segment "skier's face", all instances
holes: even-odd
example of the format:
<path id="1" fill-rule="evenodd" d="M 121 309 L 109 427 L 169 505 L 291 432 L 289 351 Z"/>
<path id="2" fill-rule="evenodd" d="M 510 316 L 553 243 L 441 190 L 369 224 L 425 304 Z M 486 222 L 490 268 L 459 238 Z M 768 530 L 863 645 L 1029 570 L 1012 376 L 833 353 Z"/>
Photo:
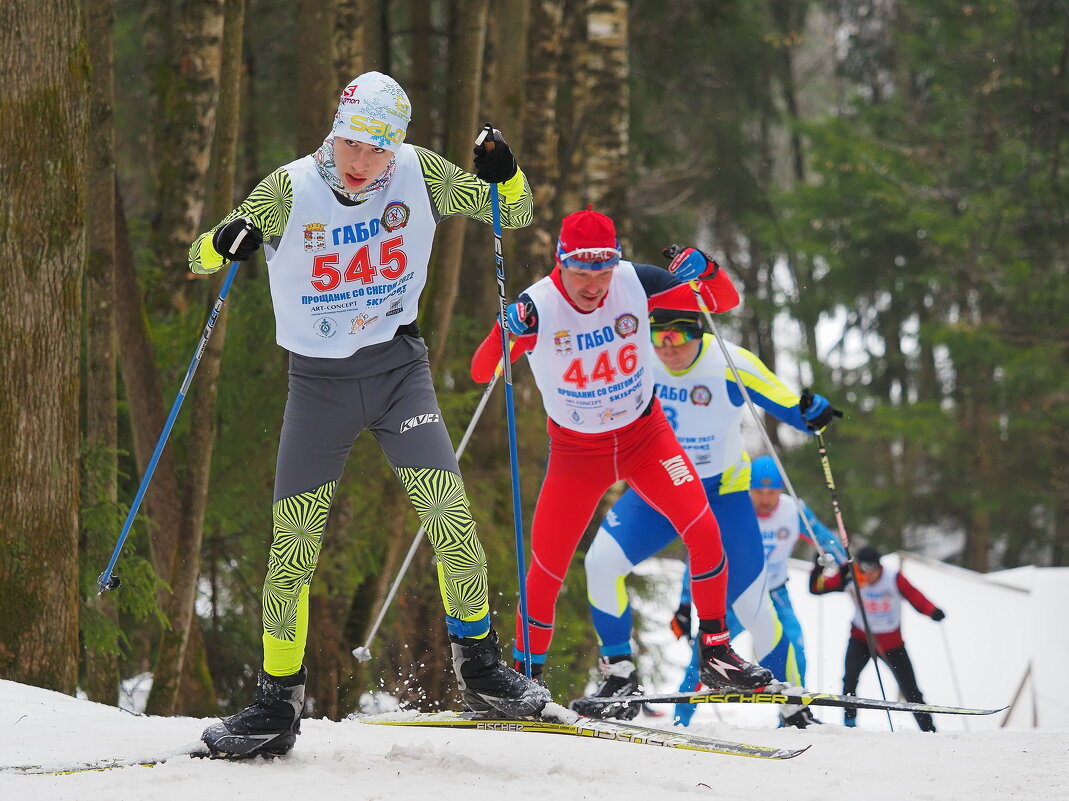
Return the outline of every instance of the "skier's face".
<path id="1" fill-rule="evenodd" d="M 766 516 L 770 515 L 778 506 L 782 490 L 765 488 L 750 489 L 750 494 L 755 510 L 759 515 Z"/>
<path id="2" fill-rule="evenodd" d="M 389 150 L 369 144 L 334 136 L 334 158 L 338 173 L 346 189 L 350 192 L 361 192 L 384 172 L 394 154 Z"/>
<path id="3" fill-rule="evenodd" d="M 595 270 L 566 267 L 561 265 L 560 270 L 562 283 L 569 298 L 581 311 L 588 312 L 595 310 L 601 303 L 607 293 L 614 268 Z"/>
<path id="4" fill-rule="evenodd" d="M 697 358 L 702 342 L 701 338 L 691 338 L 684 341 L 682 336 L 676 338 L 654 339 L 654 350 L 657 356 L 667 369 L 673 372 L 679 372 L 689 367 Z"/>

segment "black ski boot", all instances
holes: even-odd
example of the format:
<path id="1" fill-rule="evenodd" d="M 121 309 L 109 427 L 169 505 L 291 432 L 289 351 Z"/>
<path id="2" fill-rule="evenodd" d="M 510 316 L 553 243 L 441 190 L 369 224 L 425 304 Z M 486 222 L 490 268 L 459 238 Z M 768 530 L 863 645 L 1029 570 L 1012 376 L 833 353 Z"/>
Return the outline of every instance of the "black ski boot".
<path id="1" fill-rule="evenodd" d="M 700 655 L 700 677 L 702 685 L 712 690 L 736 690 L 745 691 L 759 689 L 771 683 L 774 679 L 771 671 L 759 665 L 747 662 L 734 652 L 730 645 L 730 635 L 724 620 L 700 620 L 699 634 L 701 638 Z"/>
<path id="2" fill-rule="evenodd" d="M 623 697 L 643 694 L 638 681 L 636 665 L 629 659 L 630 655 L 612 657 L 599 659 L 598 668 L 604 678 L 592 695 L 573 700 L 569 706 L 572 710 L 582 715 L 593 718 L 616 718 L 624 720 L 633 720 L 641 709 L 641 704 L 620 702 L 611 704 L 591 702 L 591 698 Z"/>
<path id="3" fill-rule="evenodd" d="M 551 698 L 547 688 L 504 665 L 502 661 L 497 633 L 493 628 L 483 639 L 450 637 L 454 669 L 465 706 L 472 712 L 508 718 L 537 718 Z"/>
<path id="4" fill-rule="evenodd" d="M 803 729 L 813 725 L 822 725 L 822 721 L 816 718 L 808 706 L 803 706 L 799 708 L 789 706 L 781 710 L 781 716 L 780 727 L 793 727 Z M 797 708 L 797 711 L 790 711 Z"/>
<path id="5" fill-rule="evenodd" d="M 292 676 L 278 677 L 259 671 L 254 703 L 243 710 L 208 727 L 200 738 L 208 747 L 212 757 L 231 758 L 245 758 L 261 755 L 269 757 L 286 755 L 294 745 L 300 730 L 300 720 L 304 705 L 307 670 L 303 668 Z"/>

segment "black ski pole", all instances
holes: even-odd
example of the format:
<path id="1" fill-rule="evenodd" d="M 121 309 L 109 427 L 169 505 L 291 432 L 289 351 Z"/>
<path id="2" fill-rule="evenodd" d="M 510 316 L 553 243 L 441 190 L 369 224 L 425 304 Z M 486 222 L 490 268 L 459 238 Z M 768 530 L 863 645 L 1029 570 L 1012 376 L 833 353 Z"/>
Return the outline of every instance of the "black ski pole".
<path id="1" fill-rule="evenodd" d="M 205 328 L 186 374 L 146 469 L 106 569 L 98 578 L 99 594 L 118 588 L 121 582 L 118 576 L 113 573 L 115 566 L 148 487 L 177 416 L 190 386 L 194 374 L 202 358 L 213 330 L 239 266 L 239 261 L 233 261 L 226 276 L 218 297 L 208 318 Z"/>
<path id="2" fill-rule="evenodd" d="M 831 502 L 838 529 L 839 536 L 847 555 L 848 563 L 854 580 L 855 598 L 863 625 L 869 652 L 875 668 L 882 699 L 886 701 L 887 697 L 881 674 L 875 639 L 870 627 L 860 589 L 860 571 L 853 557 L 840 506 L 836 487 L 831 470 L 827 449 L 822 433 L 818 430 L 816 437 L 820 459 L 827 486 L 830 492 Z M 890 729 L 894 731 L 889 710 L 887 716 Z"/>

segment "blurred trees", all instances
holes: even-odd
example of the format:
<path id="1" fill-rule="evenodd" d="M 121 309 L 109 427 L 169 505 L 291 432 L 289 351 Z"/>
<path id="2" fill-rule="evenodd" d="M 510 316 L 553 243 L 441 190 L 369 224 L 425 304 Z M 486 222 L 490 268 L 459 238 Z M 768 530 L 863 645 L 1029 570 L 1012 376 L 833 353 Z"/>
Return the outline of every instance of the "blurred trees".
<path id="1" fill-rule="evenodd" d="M 32 18 L 35 44 L 5 47 L 2 274 L 5 363 L 2 462 L 0 675 L 73 690 L 75 594 L 80 593 L 81 684 L 97 699 L 114 701 L 114 676 L 155 673 L 154 710 L 202 715 L 246 704 L 260 659 L 260 587 L 267 557 L 275 451 L 286 387 L 286 356 L 276 345 L 263 260 L 244 263 L 119 564 L 124 588 L 98 599 L 94 589 L 218 290 L 219 278 L 190 280 L 184 257 L 192 236 L 223 217 L 267 172 L 319 146 L 343 85 L 367 68 L 391 73 L 408 89 L 415 111 L 409 139 L 469 167 L 472 139 L 487 119 L 505 132 L 535 192 L 535 223 L 504 237 L 509 294 L 549 271 L 560 217 L 589 203 L 615 217 L 628 258 L 656 264 L 668 243 L 695 244 L 714 253 L 743 289 L 744 306 L 719 326 L 797 386 L 811 385 L 847 413 L 827 434 L 850 534 L 888 548 L 907 546 L 981 570 L 1023 564 L 1066 564 L 1069 537 L 1066 202 L 1067 16 L 1047 2 L 1016 0 L 985 6 L 940 0 L 856 4 L 831 0 L 695 3 L 688 0 L 493 0 L 465 3 L 436 0 L 214 0 L 83 0 L 88 40 L 70 20 L 82 19 L 76 3 L 8 4 L 0 14 L 0 37 Z M 316 713 L 338 718 L 356 707 L 361 691 L 381 687 L 428 707 L 456 702 L 430 548 L 419 549 L 365 666 L 348 653 L 364 641 L 419 523 L 372 437 L 355 445 L 336 498 L 311 595 L 309 695 Z M 468 359 L 496 315 L 493 240 L 488 227 L 457 219 L 443 222 L 421 313 L 444 413 L 458 441 L 482 391 L 468 379 Z M 494 623 L 510 643 L 516 579 L 506 439 L 499 395 L 489 404 L 461 465 L 490 563 Z M 579 553 L 561 596 L 549 682 L 562 699 L 578 692 L 595 653 Z M 544 412 L 523 362 L 515 370 L 524 518 L 528 526 L 545 465 Z M 819 512 L 826 496 L 813 446 L 769 424 L 796 485 Z M 13 666 L 25 637 L 41 639 L 44 620 L 53 650 L 46 672 Z M 79 483 L 72 471 L 79 392 L 83 399 L 80 518 L 71 528 Z M 55 86 L 28 111 L 29 74 Z M 86 298 L 80 377 L 75 322 L 82 317 L 79 287 Z"/>

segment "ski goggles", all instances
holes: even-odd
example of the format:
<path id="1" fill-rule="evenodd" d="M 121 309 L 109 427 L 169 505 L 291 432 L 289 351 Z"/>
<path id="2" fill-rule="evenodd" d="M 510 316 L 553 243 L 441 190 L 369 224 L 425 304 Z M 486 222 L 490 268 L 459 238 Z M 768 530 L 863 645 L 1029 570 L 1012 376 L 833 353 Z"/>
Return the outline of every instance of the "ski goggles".
<path id="1" fill-rule="evenodd" d="M 651 329 L 651 339 L 654 346 L 658 348 L 668 346 L 680 346 L 699 337 L 701 332 L 689 327 L 684 328 L 663 328 Z"/>
<path id="2" fill-rule="evenodd" d="M 859 570 L 863 573 L 869 573 L 874 572 L 880 568 L 880 563 L 876 562 L 859 561 L 857 564 Z"/>
<path id="3" fill-rule="evenodd" d="M 558 243 L 557 258 L 562 266 L 574 269 L 597 270 L 612 269 L 619 263 L 622 254 L 619 248 L 580 248 L 565 252 L 562 246 Z"/>

